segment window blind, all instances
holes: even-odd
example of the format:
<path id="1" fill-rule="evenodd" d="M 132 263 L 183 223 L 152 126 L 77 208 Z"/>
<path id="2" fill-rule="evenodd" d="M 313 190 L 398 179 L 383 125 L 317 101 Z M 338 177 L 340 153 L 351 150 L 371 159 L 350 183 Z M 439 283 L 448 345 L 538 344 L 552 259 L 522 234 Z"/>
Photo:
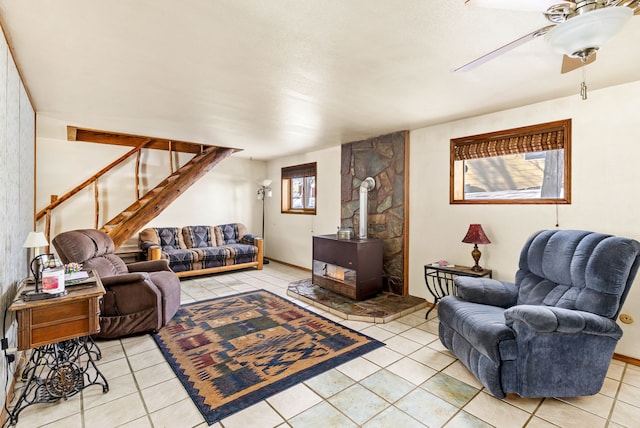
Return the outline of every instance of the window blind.
<path id="1" fill-rule="evenodd" d="M 565 145 L 566 125 L 554 123 L 537 125 L 537 129 L 518 132 L 512 132 L 517 130 L 504 131 L 497 133 L 451 140 L 453 153 L 455 161 L 474 159 L 505 155 L 563 149 Z"/>
<path id="2" fill-rule="evenodd" d="M 314 162 L 312 163 L 304 164 L 288 167 L 283 167 L 281 170 L 281 176 L 283 180 L 286 179 L 316 176 L 316 163 Z"/>

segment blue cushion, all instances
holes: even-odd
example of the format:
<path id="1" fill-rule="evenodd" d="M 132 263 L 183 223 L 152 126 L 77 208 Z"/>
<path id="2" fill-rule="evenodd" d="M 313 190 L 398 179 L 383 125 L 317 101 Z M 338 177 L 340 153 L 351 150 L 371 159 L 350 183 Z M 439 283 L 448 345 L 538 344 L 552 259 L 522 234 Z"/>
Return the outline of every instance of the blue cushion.
<path id="1" fill-rule="evenodd" d="M 191 248 L 211 247 L 210 227 L 208 226 L 190 226 L 182 228 L 186 245 Z"/>
<path id="2" fill-rule="evenodd" d="M 154 228 L 157 234 L 160 241 L 160 246 L 164 248 L 171 248 L 178 249 L 180 248 L 179 239 L 179 228 L 171 227 L 163 227 L 159 228 Z"/>
<path id="3" fill-rule="evenodd" d="M 242 244 L 230 244 L 224 246 L 229 252 L 229 257 L 234 260 L 234 264 L 247 263 L 255 261 L 257 252 L 257 247 L 252 245 Z"/>
<path id="4" fill-rule="evenodd" d="M 198 253 L 200 257 L 200 260 L 204 261 L 215 260 L 223 260 L 227 259 L 230 255 L 229 250 L 224 247 L 206 247 L 204 248 L 200 248 L 193 250 Z"/>
<path id="5" fill-rule="evenodd" d="M 507 326 L 504 314 L 504 308 L 468 302 L 456 296 L 446 296 L 438 302 L 438 314 L 440 321 L 461 335 L 478 351 L 496 363 L 501 362 L 500 351 L 500 342 L 515 339 L 515 334 L 512 329 Z"/>
<path id="6" fill-rule="evenodd" d="M 181 272 L 191 270 L 194 263 L 198 261 L 198 257 L 195 251 L 188 249 L 183 249 L 165 248 L 162 250 L 163 258 L 169 259 L 169 265 L 171 269 L 175 272 Z"/>
<path id="7" fill-rule="evenodd" d="M 615 318 L 620 309 L 631 274 L 635 275 L 634 266 L 640 250 L 640 245 L 637 241 L 604 234 L 572 230 L 546 230 L 533 235 L 523 247 L 520 257 L 519 270 L 516 275 L 516 283 L 519 287 L 517 304 L 533 304 L 588 311 L 609 318 Z"/>
<path id="8" fill-rule="evenodd" d="M 225 245 L 230 244 L 235 244 L 239 240 L 238 233 L 238 228 L 237 223 L 221 225 L 219 227 L 222 233 L 223 242 Z"/>

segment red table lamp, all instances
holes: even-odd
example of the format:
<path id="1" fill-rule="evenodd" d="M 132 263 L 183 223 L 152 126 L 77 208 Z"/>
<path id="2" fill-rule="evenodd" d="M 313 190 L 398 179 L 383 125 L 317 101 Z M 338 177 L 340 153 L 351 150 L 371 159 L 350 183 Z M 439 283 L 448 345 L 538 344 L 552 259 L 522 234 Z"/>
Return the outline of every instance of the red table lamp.
<path id="1" fill-rule="evenodd" d="M 468 243 L 475 244 L 471 254 L 476 264 L 470 269 L 475 272 L 479 272 L 483 270 L 483 269 L 478 263 L 481 256 L 481 252 L 478 248 L 478 244 L 487 244 L 492 243 L 486 235 L 480 224 L 470 224 L 469 228 L 465 236 L 462 241 L 464 243 Z"/>

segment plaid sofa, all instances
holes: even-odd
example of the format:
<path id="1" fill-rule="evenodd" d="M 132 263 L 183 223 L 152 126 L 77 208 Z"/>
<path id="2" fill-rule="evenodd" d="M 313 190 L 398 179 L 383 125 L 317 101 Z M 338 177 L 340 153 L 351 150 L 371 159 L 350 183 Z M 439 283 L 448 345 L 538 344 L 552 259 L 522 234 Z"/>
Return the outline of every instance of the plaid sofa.
<path id="1" fill-rule="evenodd" d="M 218 272 L 255 266 L 258 270 L 263 268 L 263 251 L 262 238 L 247 232 L 246 228 L 241 222 L 221 225 L 211 226 L 160 227 L 143 229 L 139 234 L 139 244 L 147 260 L 160 259 L 168 259 L 170 268 L 180 277 Z"/>

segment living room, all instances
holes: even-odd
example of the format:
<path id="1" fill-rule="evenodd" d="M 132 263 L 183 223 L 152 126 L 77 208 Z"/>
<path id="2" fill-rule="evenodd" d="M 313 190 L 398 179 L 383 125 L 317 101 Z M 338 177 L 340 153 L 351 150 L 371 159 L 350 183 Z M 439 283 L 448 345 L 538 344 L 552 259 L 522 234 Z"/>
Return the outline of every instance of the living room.
<path id="1" fill-rule="evenodd" d="M 493 278 L 512 281 L 517 269 L 519 252 L 528 236 L 540 229 L 583 229 L 640 239 L 635 222 L 640 214 L 640 203 L 634 196 L 634 184 L 640 182 L 640 171 L 635 164 L 640 152 L 637 142 L 640 132 L 635 125 L 640 88 L 640 80 L 590 90 L 586 101 L 577 94 L 580 78 L 573 76 L 577 93 L 559 97 L 547 96 L 523 105 L 452 120 L 443 119 L 424 126 L 409 128 L 409 179 L 408 294 L 431 299 L 424 284 L 423 264 L 443 259 L 460 264 L 471 264 L 471 246 L 461 242 L 470 223 L 481 223 L 492 244 L 482 246 L 482 265 L 493 270 Z M 262 202 L 256 198 L 257 185 L 265 178 L 272 179 L 272 197 L 264 199 L 265 255 L 270 259 L 306 269 L 311 268 L 312 236 L 319 234 L 335 233 L 340 221 L 340 184 L 341 144 L 356 140 L 330 140 L 317 148 L 297 150 L 285 155 L 252 159 L 243 156 L 242 151 L 220 164 L 151 222 L 149 226 L 182 226 L 190 224 L 218 224 L 229 221 L 244 222 L 252 232 L 260 234 L 263 215 Z M 571 183 L 572 203 L 559 205 L 515 204 L 457 205 L 449 203 L 449 141 L 454 138 L 558 120 L 572 119 Z M 34 104 L 35 144 L 32 150 L 9 156 L 11 146 L 3 140 L 1 206 L 20 205 L 21 212 L 10 210 L 3 223 L 2 237 L 9 243 L 0 250 L 4 259 L 12 261 L 18 268 L 6 268 L 2 285 L 4 308 L 16 283 L 27 270 L 22 241 L 32 226 L 31 218 L 25 219 L 25 206 L 39 210 L 48 203 L 51 195 L 64 193 L 127 150 L 121 147 L 67 141 L 66 125 L 110 130 L 123 129 L 128 132 L 163 137 L 163 126 L 135 129 L 135 117 L 122 122 L 89 118 L 80 124 L 77 116 L 52 114 Z M 317 162 L 317 214 L 313 216 L 282 214 L 281 209 L 280 168 L 310 162 Z M 55 214 L 52 230 L 56 233 L 77 228 L 93 227 L 93 193 L 88 191 L 79 199 Z M 119 190 L 131 186 L 129 173 L 126 182 L 114 177 L 101 183 L 102 192 L 111 194 L 101 218 L 107 219 L 130 202 L 130 196 Z M 620 325 L 625 332 L 615 352 L 633 360 L 640 360 L 640 331 L 636 323 Z M 166 154 L 149 153 L 146 160 L 149 184 L 168 174 Z M 636 285 L 631 290 L 623 311 L 637 318 L 640 311 L 640 288 Z M 27 78 L 22 84 L 36 97 L 38 88 L 32 88 Z M 586 72 L 595 88 L 600 74 Z M 400 125 L 370 137 L 407 128 Z M 19 187 L 9 173 L 21 176 Z M 21 167 L 35 162 L 35 171 Z M 522 86 L 536 86 L 535 81 L 522 82 Z M 604 51 L 597 61 L 606 62 Z M 186 159 L 176 155 L 178 164 Z M 35 187 L 31 195 L 29 188 L 34 182 Z"/>

